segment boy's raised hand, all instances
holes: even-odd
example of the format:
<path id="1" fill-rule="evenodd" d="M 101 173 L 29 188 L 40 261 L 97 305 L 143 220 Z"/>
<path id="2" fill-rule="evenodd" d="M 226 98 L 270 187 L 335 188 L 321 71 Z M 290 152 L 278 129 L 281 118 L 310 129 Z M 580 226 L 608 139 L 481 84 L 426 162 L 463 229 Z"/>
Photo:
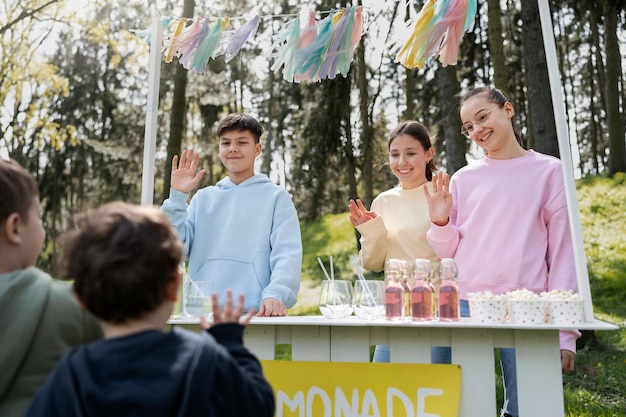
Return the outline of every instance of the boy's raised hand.
<path id="1" fill-rule="evenodd" d="M 439 226 L 443 226 L 447 224 L 449 220 L 449 216 L 453 203 L 452 196 L 449 190 L 449 176 L 447 173 L 439 172 L 435 175 L 433 175 L 432 182 L 433 193 L 431 194 L 428 189 L 427 184 L 424 184 L 423 189 L 427 200 L 431 222 L 432 222 Z"/>
<path id="2" fill-rule="evenodd" d="M 174 190 L 186 193 L 189 193 L 197 187 L 206 170 L 204 169 L 197 172 L 199 161 L 199 154 L 195 153 L 192 149 L 188 151 L 183 149 L 180 159 L 180 163 L 178 163 L 178 156 L 176 155 L 172 158 L 171 186 Z"/>

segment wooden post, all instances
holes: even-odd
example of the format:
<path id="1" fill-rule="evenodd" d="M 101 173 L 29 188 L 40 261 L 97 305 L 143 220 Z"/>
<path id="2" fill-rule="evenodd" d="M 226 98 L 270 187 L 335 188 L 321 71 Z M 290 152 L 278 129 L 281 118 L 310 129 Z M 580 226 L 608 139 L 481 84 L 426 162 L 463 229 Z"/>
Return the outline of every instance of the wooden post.
<path id="1" fill-rule="evenodd" d="M 585 317 L 585 321 L 590 322 L 594 320 L 592 303 L 586 259 L 584 249 L 574 175 L 573 163 L 569 139 L 567 121 L 565 113 L 565 106 L 557 58 L 551 14 L 547 0 L 537 0 L 538 4 L 547 63 L 559 148 L 562 165 L 571 231 L 573 243 L 579 293 L 583 299 Z"/>
<path id="2" fill-rule="evenodd" d="M 163 31 L 160 19 L 157 15 L 153 20 L 151 32 L 150 51 L 149 77 L 144 142 L 144 152 L 142 178 L 142 182 L 141 205 L 152 205 L 154 196 L 155 157 L 156 147 L 157 119 L 158 115 L 160 72 L 160 66 Z"/>

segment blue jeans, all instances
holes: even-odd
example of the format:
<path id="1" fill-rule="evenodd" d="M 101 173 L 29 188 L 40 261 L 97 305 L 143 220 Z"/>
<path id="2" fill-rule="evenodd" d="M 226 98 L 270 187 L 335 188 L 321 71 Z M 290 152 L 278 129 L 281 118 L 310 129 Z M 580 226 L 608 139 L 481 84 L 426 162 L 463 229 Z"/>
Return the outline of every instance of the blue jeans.
<path id="1" fill-rule="evenodd" d="M 504 386 L 504 401 L 502 413 L 507 413 L 515 417 L 519 415 L 518 408 L 516 366 L 515 349 L 511 348 L 499 348 L 500 359 L 500 363 L 502 371 Z M 451 364 L 451 349 L 448 347 L 432 347 L 431 352 L 431 362 L 434 364 Z M 467 300 L 461 300 L 460 304 L 462 317 L 469 317 L 469 304 Z"/>

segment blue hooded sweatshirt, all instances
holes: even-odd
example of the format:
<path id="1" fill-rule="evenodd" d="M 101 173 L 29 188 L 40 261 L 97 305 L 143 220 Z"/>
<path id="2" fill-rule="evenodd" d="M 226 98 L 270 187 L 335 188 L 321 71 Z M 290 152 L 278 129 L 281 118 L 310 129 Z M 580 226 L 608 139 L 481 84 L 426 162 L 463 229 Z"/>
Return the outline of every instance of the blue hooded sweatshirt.
<path id="1" fill-rule="evenodd" d="M 222 306 L 224 302 L 226 289 L 231 289 L 234 297 L 244 293 L 246 311 L 254 307 L 258 312 L 262 299 L 275 298 L 290 308 L 295 304 L 300 284 L 302 260 L 302 244 L 298 216 L 290 196 L 284 189 L 276 185 L 265 174 L 257 174 L 236 185 L 227 176 L 216 184 L 199 190 L 187 206 L 188 194 L 171 189 L 169 198 L 165 200 L 161 208 L 168 216 L 176 229 L 188 259 L 190 278 L 195 281 L 211 281 Z"/>

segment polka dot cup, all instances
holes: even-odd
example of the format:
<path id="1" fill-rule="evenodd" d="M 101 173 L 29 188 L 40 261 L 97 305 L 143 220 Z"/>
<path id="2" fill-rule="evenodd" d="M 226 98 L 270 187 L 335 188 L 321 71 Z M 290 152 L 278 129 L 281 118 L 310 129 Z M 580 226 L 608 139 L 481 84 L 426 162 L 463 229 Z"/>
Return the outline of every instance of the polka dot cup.
<path id="1" fill-rule="evenodd" d="M 545 300 L 536 299 L 538 300 L 509 300 L 509 314 L 510 322 L 514 324 L 539 325 L 546 323 L 547 319 L 547 304 Z"/>
<path id="2" fill-rule="evenodd" d="M 583 301 L 581 300 L 551 300 L 549 303 L 549 320 L 551 324 L 572 325 L 580 324 L 584 322 Z"/>
<path id="3" fill-rule="evenodd" d="M 484 323 L 488 324 L 505 323 L 507 316 L 507 307 L 505 299 L 474 299 L 470 298 L 469 300 L 470 316 L 473 321 L 477 323 Z"/>

